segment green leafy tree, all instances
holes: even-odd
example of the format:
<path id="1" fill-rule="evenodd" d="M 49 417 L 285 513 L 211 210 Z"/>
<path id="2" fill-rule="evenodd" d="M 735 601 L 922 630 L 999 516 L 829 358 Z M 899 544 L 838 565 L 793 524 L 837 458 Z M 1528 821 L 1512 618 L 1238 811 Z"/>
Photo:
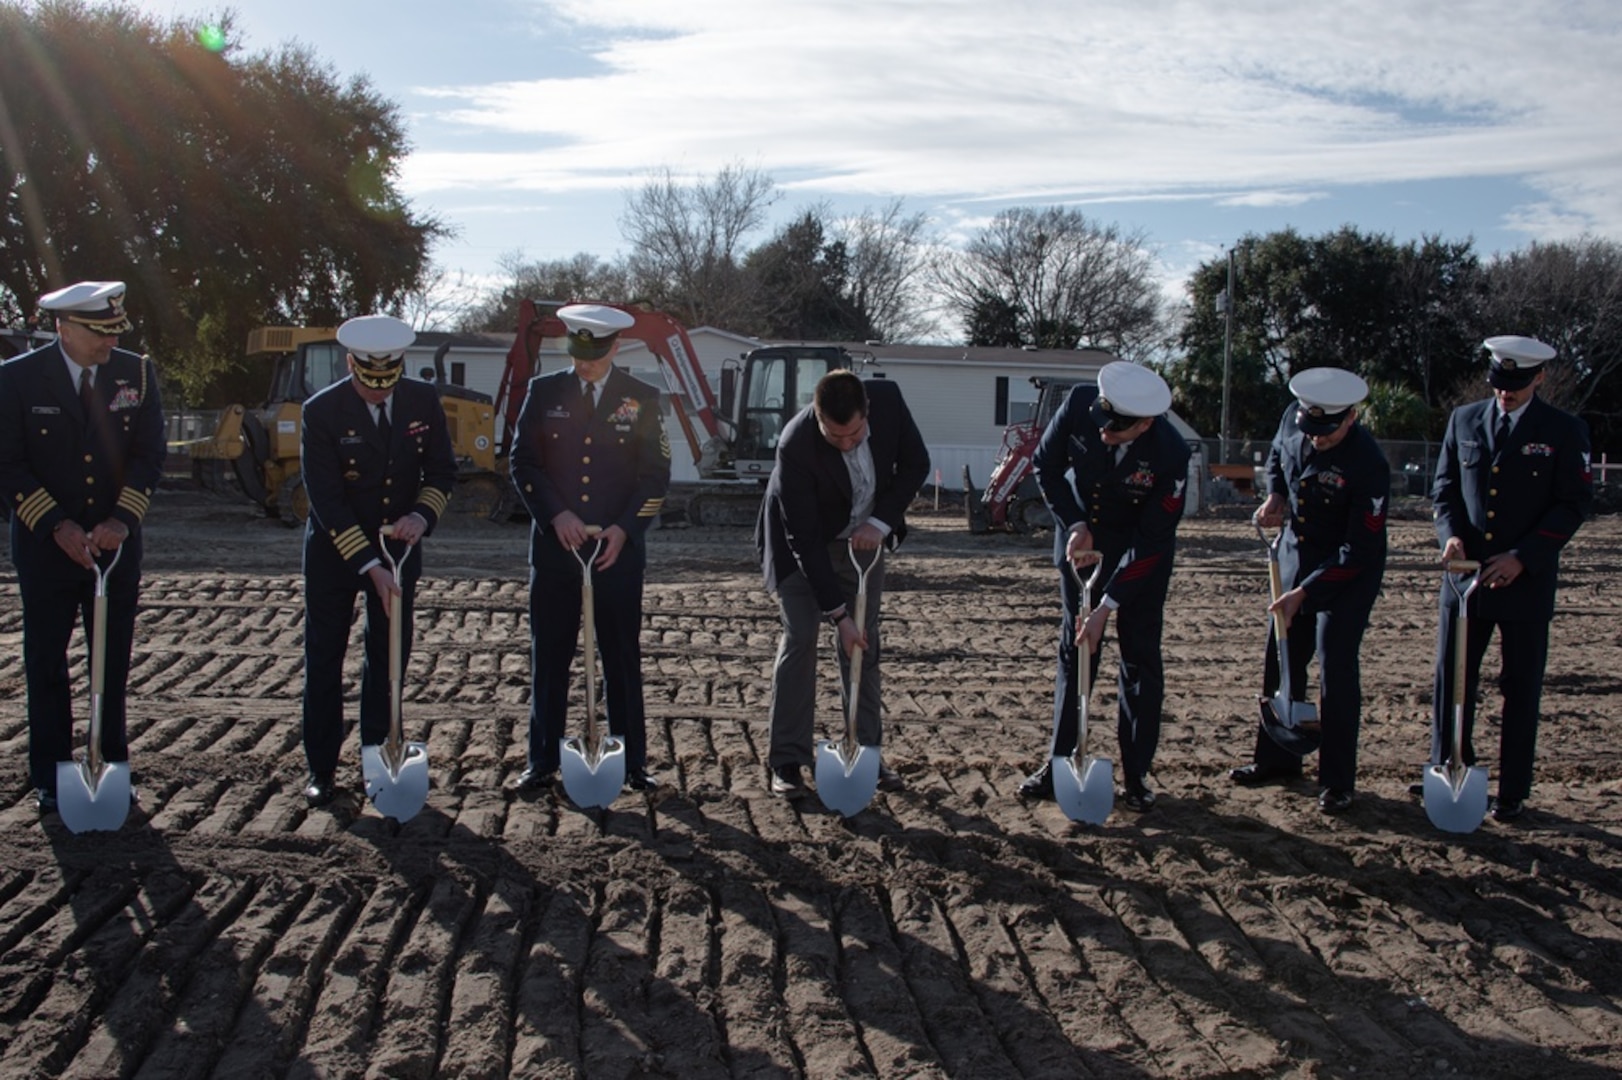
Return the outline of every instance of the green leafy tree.
<path id="1" fill-rule="evenodd" d="M 430 244 L 448 232 L 439 221 L 414 214 L 393 185 L 407 145 L 397 109 L 360 77 L 345 82 L 303 47 L 244 57 L 232 45 L 229 17 L 208 35 L 197 21 L 162 22 L 122 3 L 93 7 L 76 0 L 0 1 L 0 39 L 8 43 L 6 64 L 0 64 L 0 291 L 11 315 L 29 316 L 39 294 L 81 277 L 125 279 L 137 328 L 126 344 L 152 352 L 192 404 L 222 389 L 222 377 L 237 371 L 248 387 L 223 387 L 227 398 L 263 392 L 263 372 L 243 373 L 242 349 L 248 329 L 268 323 L 327 324 L 357 312 L 391 309 L 420 282 Z"/>
<path id="2" fill-rule="evenodd" d="M 1559 352 L 1539 393 L 1559 406 L 1578 412 L 1589 422 L 1596 453 L 1616 447 L 1622 439 L 1622 292 L 1622 242 L 1584 236 L 1576 240 L 1539 243 L 1497 259 L 1487 267 L 1485 294 L 1474 343 L 1495 334 L 1525 334 L 1547 342 Z M 1474 369 L 1463 386 L 1466 398 L 1480 397 L 1481 353 L 1478 346 L 1471 354 Z"/>
<path id="3" fill-rule="evenodd" d="M 875 335 L 872 323 L 850 295 L 850 257 L 844 242 L 827 238 L 821 212 L 808 210 L 780 230 L 774 237 L 750 253 L 743 267 L 753 281 L 756 310 L 746 324 L 748 333 L 767 338 L 810 340 L 865 340 Z"/>
<path id="4" fill-rule="evenodd" d="M 1220 431 L 1224 335 L 1231 333 L 1230 417 L 1234 438 L 1270 435 L 1290 397 L 1287 382 L 1297 372 L 1319 366 L 1340 366 L 1389 389 L 1385 437 L 1437 436 L 1445 416 L 1446 393 L 1471 363 L 1469 347 L 1483 285 L 1480 266 L 1469 242 L 1449 243 L 1434 237 L 1403 245 L 1347 227 L 1319 237 L 1305 237 L 1290 229 L 1242 239 L 1233 252 L 1232 324 L 1215 302 L 1228 289 L 1228 257 L 1202 265 L 1189 280 L 1189 308 L 1179 335 L 1183 355 L 1167 369 L 1181 408 L 1198 429 Z"/>

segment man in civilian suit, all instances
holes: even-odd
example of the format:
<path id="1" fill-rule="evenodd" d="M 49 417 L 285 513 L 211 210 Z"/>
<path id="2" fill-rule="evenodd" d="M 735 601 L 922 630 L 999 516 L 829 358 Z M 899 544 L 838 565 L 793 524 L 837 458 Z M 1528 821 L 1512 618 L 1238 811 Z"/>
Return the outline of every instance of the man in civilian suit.
<path id="1" fill-rule="evenodd" d="M 392 525 L 391 550 L 397 559 L 431 532 L 448 504 L 457 470 L 444 412 L 433 386 L 403 378 L 405 352 L 416 336 L 406 322 L 376 314 L 347 320 L 336 332 L 352 376 L 319 391 L 304 404 L 302 426 L 302 474 L 310 505 L 303 546 L 306 611 L 305 676 L 302 729 L 310 774 L 303 791 L 310 806 L 330 804 L 337 792 L 335 773 L 344 737 L 342 673 L 357 592 L 364 592 L 366 614 L 359 714 L 361 746 L 381 745 L 388 736 L 390 725 L 388 602 L 393 594 L 401 595 L 403 669 L 409 660 L 415 589 L 421 573 L 421 556 L 407 560 L 398 586 L 378 549 L 380 526 Z"/>
<path id="2" fill-rule="evenodd" d="M 91 281 L 76 284 L 41 297 L 40 307 L 55 316 L 58 340 L 0 365 L 0 492 L 10 510 L 10 547 L 23 607 L 23 651 L 28 702 L 30 778 L 41 814 L 56 810 L 56 765 L 72 758 L 72 707 L 67 650 L 77 614 L 82 613 L 89 640 L 95 588 L 95 566 L 124 548 L 107 582 L 108 606 L 101 741 L 101 756 L 111 762 L 127 762 L 126 691 L 142 563 L 142 522 L 161 474 L 166 448 L 157 373 L 151 360 L 116 347 L 118 337 L 129 330 L 122 282 Z"/>
<path id="3" fill-rule="evenodd" d="M 851 547 L 874 559 L 881 548 L 893 549 L 906 537 L 905 512 L 928 476 L 927 447 L 896 385 L 881 378 L 865 382 L 848 369 L 826 374 L 816 385 L 813 402 L 785 425 L 757 523 L 756 543 L 767 589 L 776 593 L 783 627 L 775 662 L 770 715 L 769 785 L 774 794 L 793 798 L 807 792 L 801 770 L 814 764 L 814 710 L 817 643 L 823 622 L 835 628 L 843 680 L 849 685 L 848 657 L 854 646 L 864 647 L 857 716 L 858 742 L 877 747 L 882 740 L 879 620 L 884 576 L 881 558 L 869 573 L 865 628 L 852 619 L 858 576 L 850 556 Z M 878 788 L 891 792 L 903 787 L 899 775 L 881 761 Z"/>
<path id="4" fill-rule="evenodd" d="M 596 631 L 601 656 L 610 731 L 625 741 L 626 789 L 645 792 L 657 787 L 657 777 L 648 770 L 640 642 L 647 528 L 659 515 L 670 482 L 670 451 L 656 389 L 613 366 L 620 332 L 634 325 L 634 316 L 618 308 L 596 304 L 570 304 L 556 313 L 566 328 L 572 368 L 532 379 L 520 413 L 511 456 L 511 477 L 531 517 L 529 614 L 532 639 L 532 693 L 526 767 L 511 786 L 515 794 L 532 795 L 553 786 L 560 766 L 560 740 L 565 737 L 569 676 L 581 620 L 582 571 L 575 552 L 602 544 L 593 564 Z"/>
<path id="5" fill-rule="evenodd" d="M 1472 739 L 1479 668 L 1494 628 L 1499 629 L 1503 704 L 1497 791 L 1489 810 L 1500 822 L 1520 818 L 1531 789 L 1540 703 L 1561 551 L 1587 515 L 1593 498 L 1588 430 L 1584 422 L 1536 396 L 1555 349 L 1530 337 L 1498 336 L 1483 342 L 1490 355 L 1491 398 L 1457 408 L 1451 415 L 1439 455 L 1433 493 L 1434 517 L 1444 562 L 1462 559 L 1481 561 L 1480 582 L 1469 613 L 1463 749 L 1466 764 L 1477 761 Z M 1442 763 L 1451 745 L 1454 640 L 1457 597 L 1444 581 L 1435 672 L 1431 763 Z"/>
<path id="6" fill-rule="evenodd" d="M 1165 415 L 1171 404 L 1171 390 L 1157 373 L 1140 365 L 1117 361 L 1101 368 L 1096 386 L 1076 386 L 1045 430 L 1033 459 L 1037 481 L 1056 520 L 1054 562 L 1060 569 L 1062 612 L 1050 755 L 1074 754 L 1079 735 L 1078 670 L 1080 637 L 1087 641 L 1090 674 L 1097 674 L 1104 627 L 1113 612 L 1118 616 L 1118 728 L 1125 807 L 1139 813 L 1151 809 L 1156 797 L 1147 784 L 1159 738 L 1164 690 L 1161 625 L 1172 570 L 1176 529 L 1183 515 L 1190 449 Z M 1103 566 L 1087 624 L 1077 627 L 1082 587 L 1066 565 L 1088 550 L 1098 550 Z M 1023 799 L 1053 799 L 1051 758 L 1018 789 Z"/>

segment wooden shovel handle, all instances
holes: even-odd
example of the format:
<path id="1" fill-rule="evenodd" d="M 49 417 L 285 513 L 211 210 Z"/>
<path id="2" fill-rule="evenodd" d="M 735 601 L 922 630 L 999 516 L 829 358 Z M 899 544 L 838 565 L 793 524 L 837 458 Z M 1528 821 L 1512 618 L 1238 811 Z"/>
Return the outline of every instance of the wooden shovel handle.
<path id="1" fill-rule="evenodd" d="M 1443 567 L 1446 572 L 1463 574 L 1472 573 L 1479 570 L 1482 564 L 1479 560 L 1456 559 L 1446 561 Z"/>

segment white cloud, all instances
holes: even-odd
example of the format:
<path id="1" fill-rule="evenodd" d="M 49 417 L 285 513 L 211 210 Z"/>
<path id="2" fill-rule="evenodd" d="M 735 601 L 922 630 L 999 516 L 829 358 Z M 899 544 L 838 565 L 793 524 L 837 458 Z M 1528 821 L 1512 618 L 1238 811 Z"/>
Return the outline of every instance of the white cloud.
<path id="1" fill-rule="evenodd" d="M 1259 0 L 1224 3 L 1163 0 L 1014 0 L 989 7 L 969 0 L 710 0 L 653 6 L 641 0 L 566 0 L 543 7 L 589 55 L 593 74 L 424 88 L 436 121 L 482 138 L 479 153 L 438 148 L 412 156 L 403 179 L 412 193 L 472 187 L 559 192 L 624 188 L 656 163 L 704 176 L 733 161 L 748 160 L 805 193 L 946 199 L 1110 200 L 1192 196 L 1249 206 L 1288 206 L 1319 197 L 1324 185 L 1499 176 L 1532 177 L 1556 212 L 1591 221 L 1620 218 L 1600 193 L 1618 190 L 1618 131 L 1603 103 L 1622 99 L 1622 66 L 1613 62 L 1622 33 L 1622 12 L 1607 3 L 1494 0 L 1428 5 L 1392 0 L 1329 8 Z"/>

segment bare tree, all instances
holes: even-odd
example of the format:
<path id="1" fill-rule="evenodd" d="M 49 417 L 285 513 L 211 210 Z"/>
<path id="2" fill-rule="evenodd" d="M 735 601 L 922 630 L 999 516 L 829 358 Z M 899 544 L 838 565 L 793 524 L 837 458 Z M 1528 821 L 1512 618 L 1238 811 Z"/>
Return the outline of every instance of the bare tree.
<path id="1" fill-rule="evenodd" d="M 624 303 L 632 298 L 627 265 L 623 262 L 606 262 L 590 254 L 582 252 L 563 260 L 529 262 L 517 251 L 502 254 L 497 264 L 510 279 L 507 283 L 483 295 L 463 311 L 457 325 L 461 330 L 511 332 L 517 324 L 519 303 L 524 299 L 587 300 Z"/>
<path id="2" fill-rule="evenodd" d="M 936 262 L 933 273 L 948 309 L 961 321 L 973 343 L 1013 343 L 1048 348 L 1098 347 L 1128 358 L 1150 353 L 1161 339 L 1160 298 L 1144 233 L 1089 220 L 1077 210 L 1053 207 L 1044 209 L 1016 208 L 1002 212 L 960 253 L 952 253 Z"/>
<path id="3" fill-rule="evenodd" d="M 750 310 L 749 280 L 742 269 L 744 239 L 765 223 L 767 212 L 778 196 L 770 176 L 739 164 L 728 165 L 707 182 L 683 183 L 668 166 L 628 199 L 620 230 L 634 252 L 628 261 L 632 285 L 638 295 L 689 324 L 736 325 Z"/>
<path id="4" fill-rule="evenodd" d="M 847 288 L 856 308 L 865 312 L 878 336 L 888 342 L 910 342 L 926 336 L 934 326 L 920 287 L 927 265 L 923 233 L 926 221 L 922 213 L 904 215 L 902 199 L 895 199 L 878 211 L 864 210 L 858 215 L 836 221 L 832 235 L 844 244 L 847 260 Z"/>
<path id="5" fill-rule="evenodd" d="M 444 267 L 430 262 L 415 286 L 404 292 L 398 306 L 398 316 L 406 321 L 417 331 L 444 331 L 460 325 L 469 310 L 477 301 L 476 289 L 467 282 L 465 271 L 458 270 L 453 273 Z"/>

